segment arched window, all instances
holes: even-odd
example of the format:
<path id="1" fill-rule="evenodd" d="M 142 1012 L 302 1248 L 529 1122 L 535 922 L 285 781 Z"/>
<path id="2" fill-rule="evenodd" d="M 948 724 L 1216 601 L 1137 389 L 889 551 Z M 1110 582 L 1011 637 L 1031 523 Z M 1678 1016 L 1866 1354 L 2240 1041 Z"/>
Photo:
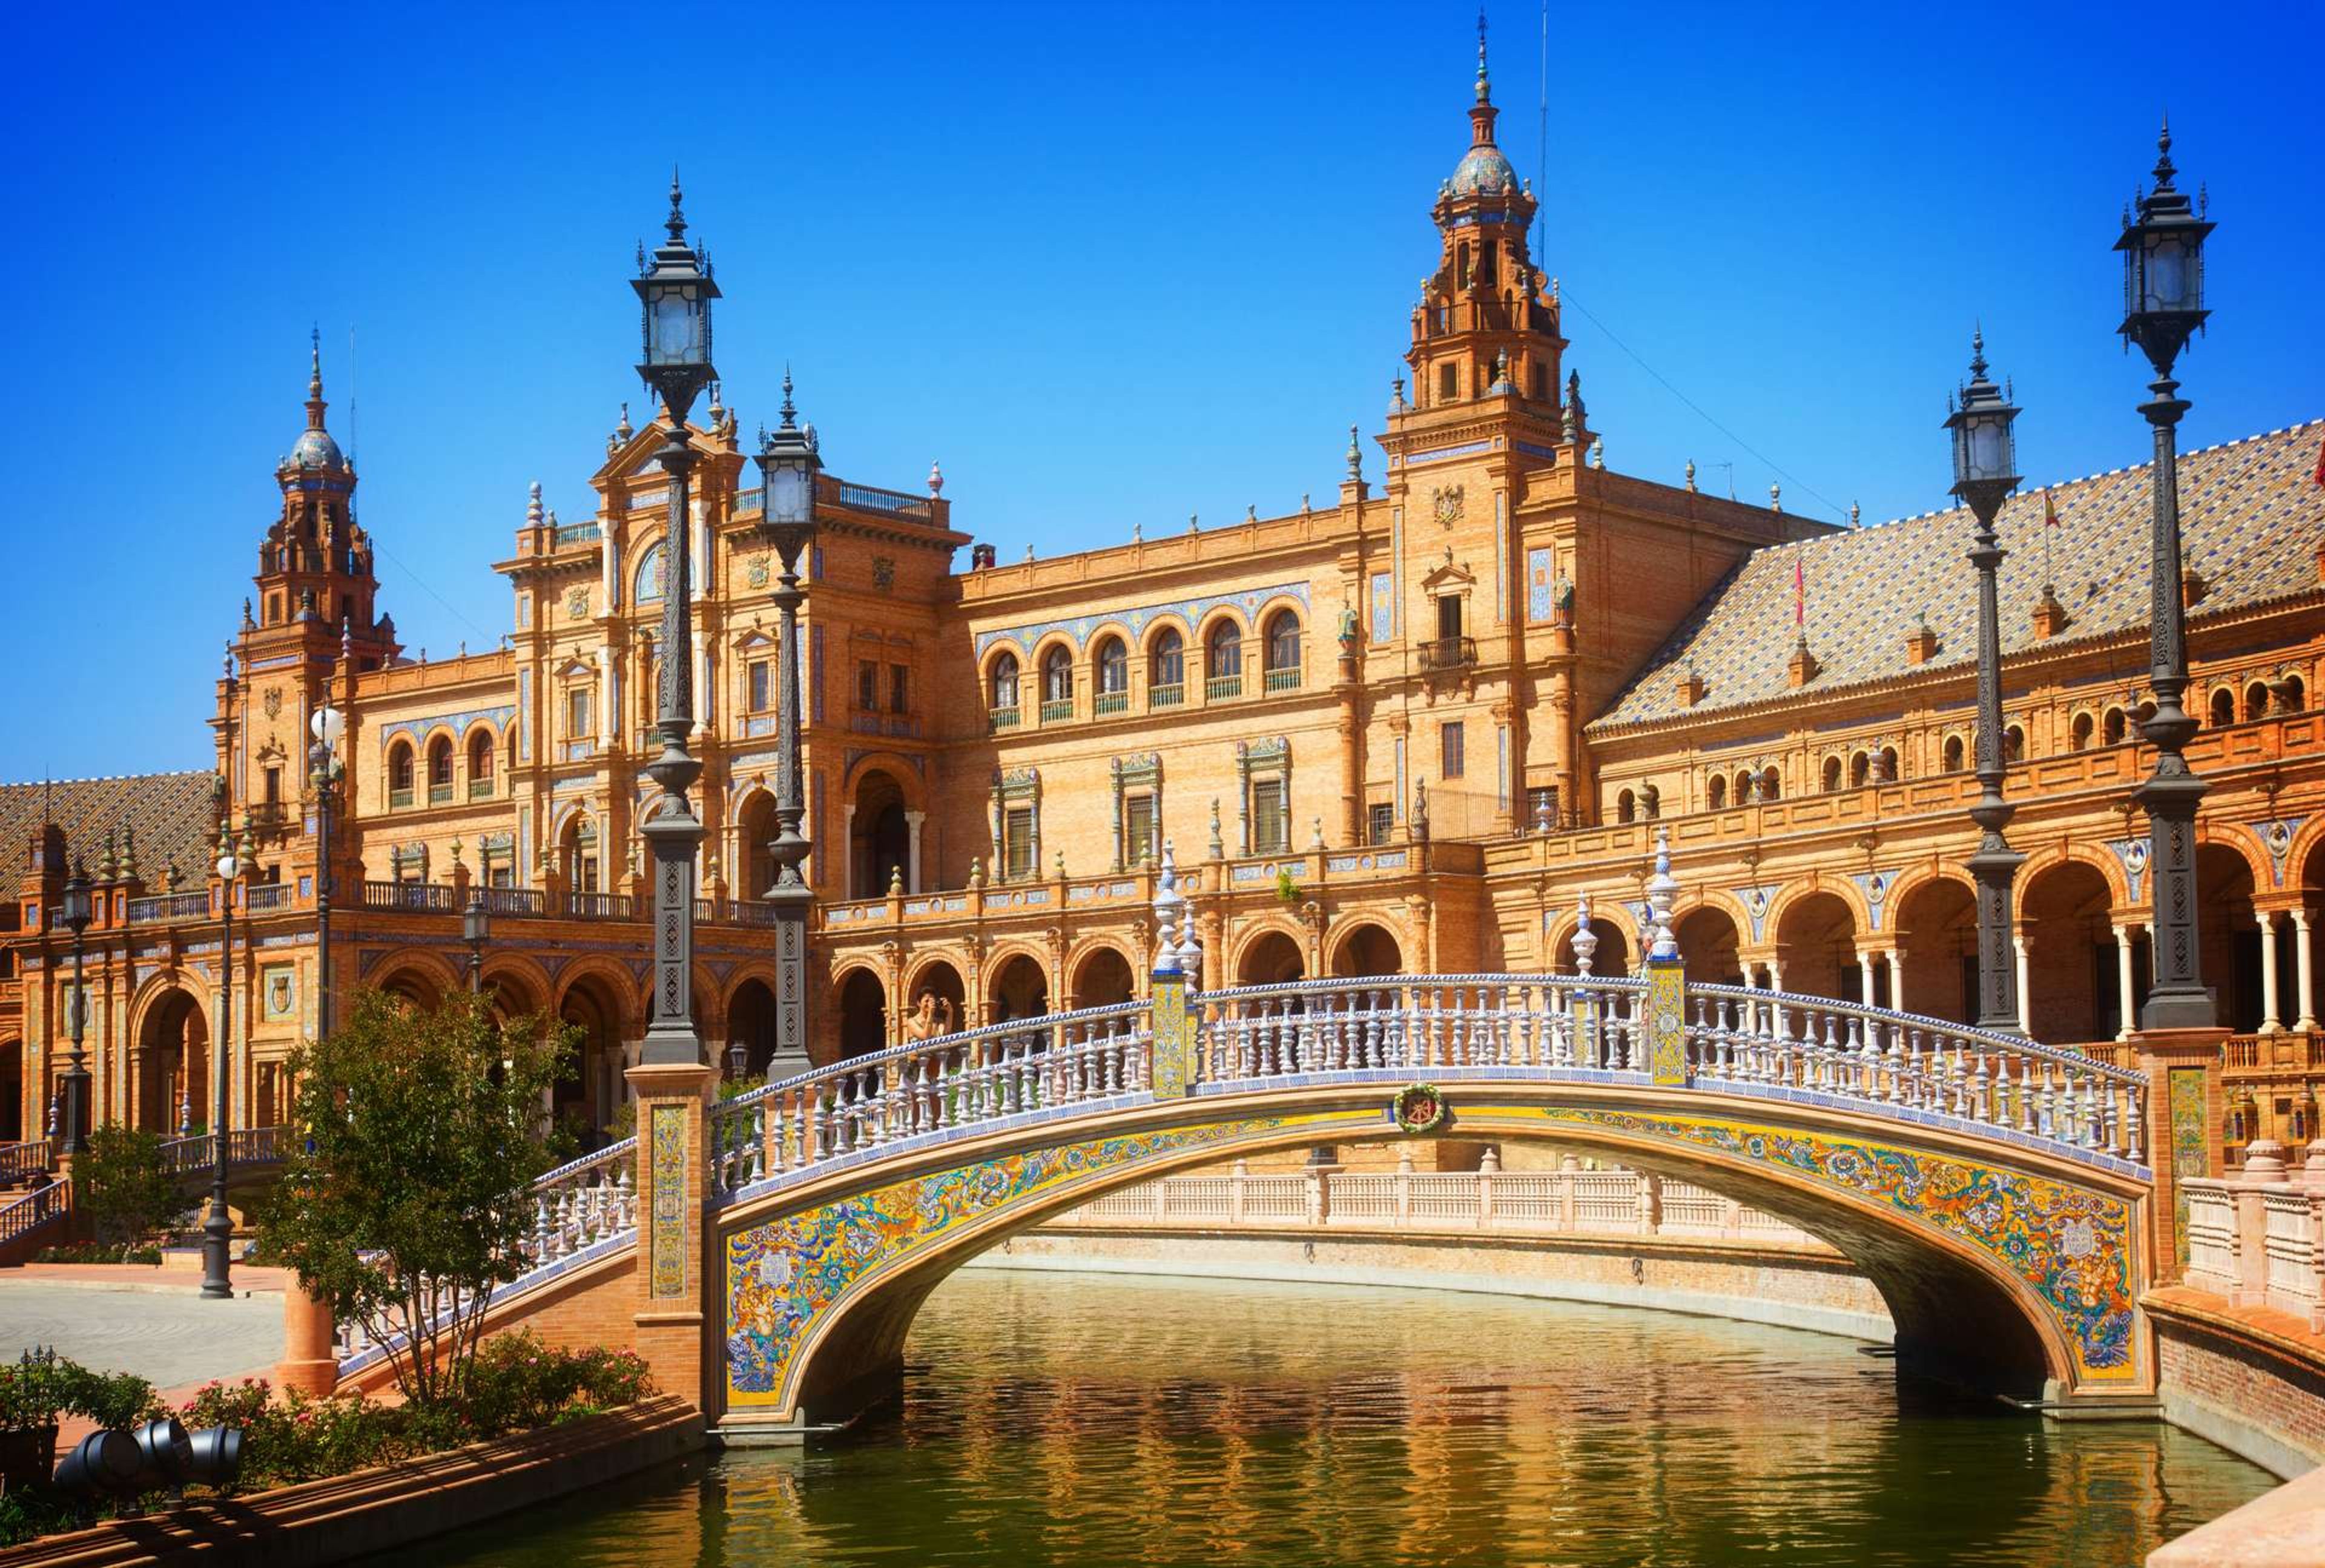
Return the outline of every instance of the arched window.
<path id="1" fill-rule="evenodd" d="M 2015 764 L 2024 761 L 2026 738 L 2024 728 L 2014 723 L 2005 729 L 2005 764 Z"/>
<path id="2" fill-rule="evenodd" d="M 2091 715 L 2087 712 L 2079 712 L 2073 716 L 2070 727 L 2070 748 L 2078 752 L 2087 749 L 2091 744 L 2095 728 Z"/>
<path id="3" fill-rule="evenodd" d="M 1626 789 L 1619 793 L 1616 803 L 1618 821 L 1627 823 L 1635 820 L 1635 800 L 1632 791 Z"/>
<path id="4" fill-rule="evenodd" d="M 1942 749 L 1942 770 L 1948 773 L 1958 773 L 1963 771 L 1965 765 L 1965 748 L 1962 738 L 1959 736 L 1950 736 L 1945 738 Z"/>
<path id="5" fill-rule="evenodd" d="M 1102 694 L 1126 692 L 1128 663 L 1125 645 L 1120 638 L 1110 636 L 1101 641 L 1094 655 L 1094 668 L 1098 691 Z"/>
<path id="6" fill-rule="evenodd" d="M 1732 789 L 1732 796 L 1735 803 L 1739 807 L 1751 803 L 1755 797 L 1754 776 L 1749 771 L 1738 773 L 1735 777 Z"/>
<path id="7" fill-rule="evenodd" d="M 1776 802 L 1781 796 L 1781 776 L 1777 768 L 1772 765 L 1764 770 L 1759 777 L 1762 797 L 1766 802 Z"/>
<path id="8" fill-rule="evenodd" d="M 1850 783 L 1853 787 L 1863 787 L 1869 782 L 1871 767 L 1868 754 L 1860 751 L 1853 755 L 1850 763 Z"/>
<path id="9" fill-rule="evenodd" d="M 1837 756 L 1826 758 L 1822 766 L 1822 788 L 1826 793 L 1837 792 L 1842 785 L 1842 762 Z"/>
<path id="10" fill-rule="evenodd" d="M 640 605 L 661 600 L 663 594 L 663 579 L 665 551 L 658 541 L 641 552 L 634 575 L 632 603 Z"/>
<path id="11" fill-rule="evenodd" d="M 1233 621 L 1221 621 L 1209 635 L 1206 651 L 1206 696 L 1211 698 L 1238 696 L 1242 690 L 1242 635 L 1239 627 Z"/>
<path id="12" fill-rule="evenodd" d="M 2151 700 L 2143 700 L 2134 710 L 2133 719 L 2135 725 L 2143 727 L 2153 719 L 2157 710 L 2155 703 Z"/>
<path id="13" fill-rule="evenodd" d="M 2294 674 L 2287 674 L 2277 684 L 2276 691 L 2282 713 L 2295 714 L 2302 711 L 2305 697 L 2305 688 L 2302 678 Z"/>
<path id="14" fill-rule="evenodd" d="M 399 741 L 391 750 L 388 763 L 390 805 L 409 805 L 413 803 L 415 782 L 415 760 L 413 749 L 408 742 Z"/>
<path id="15" fill-rule="evenodd" d="M 2268 691 L 2265 683 L 2256 680 L 2248 684 L 2244 693 L 2244 718 L 2248 721 L 2265 718 L 2268 709 Z"/>
<path id="16" fill-rule="evenodd" d="M 493 733 L 487 728 L 479 728 L 471 737 L 468 747 L 468 767 L 469 793 L 472 797 L 489 794 L 494 783 L 496 743 Z"/>
<path id="17" fill-rule="evenodd" d="M 1176 628 L 1165 627 L 1156 636 L 1151 650 L 1148 698 L 1150 708 L 1173 706 L 1182 701 L 1184 686 L 1184 639 Z"/>
<path id="18" fill-rule="evenodd" d="M 1660 793 L 1658 785 L 1651 784 L 1644 786 L 1641 794 L 1641 804 L 1645 816 L 1652 821 L 1660 817 Z"/>
<path id="19" fill-rule="evenodd" d="M 1876 775 L 1881 783 L 1894 783 L 1900 778 L 1898 752 L 1893 747 L 1885 747 L 1876 755 L 1877 767 Z"/>
<path id="20" fill-rule="evenodd" d="M 1073 694 L 1072 655 L 1064 645 L 1053 645 L 1043 655 L 1041 664 L 1043 721 L 1070 717 Z"/>
<path id="21" fill-rule="evenodd" d="M 2104 743 L 2109 745 L 2121 744 L 2127 737 L 2127 720 L 2124 710 L 2119 708 L 2109 708 L 2104 714 L 2102 734 Z"/>
<path id="22" fill-rule="evenodd" d="M 454 759 L 453 745 L 449 737 L 439 736 L 431 742 L 428 752 L 429 794 L 431 804 L 450 802 L 453 788 Z"/>
<path id="23" fill-rule="evenodd" d="M 2228 689 L 2223 688 L 2215 691 L 2211 695 L 2209 707 L 2209 723 L 2212 728 L 2225 728 L 2233 724 L 2236 719 L 2235 694 Z"/>
<path id="24" fill-rule="evenodd" d="M 1294 612 L 1283 608 L 1269 617 L 1264 629 L 1264 690 L 1274 691 L 1297 688 L 1301 676 L 1301 625 Z"/>
<path id="25" fill-rule="evenodd" d="M 1019 700 L 1020 669 L 1018 660 L 1013 653 L 1005 652 L 996 658 L 992 666 L 989 679 L 990 704 L 996 721 L 1000 722 L 1005 712 L 1008 722 L 1015 722 Z"/>
<path id="26" fill-rule="evenodd" d="M 1714 775 L 1708 780 L 1707 793 L 1707 803 L 1709 810 L 1723 810 L 1726 804 L 1727 786 L 1725 779 L 1721 775 Z"/>

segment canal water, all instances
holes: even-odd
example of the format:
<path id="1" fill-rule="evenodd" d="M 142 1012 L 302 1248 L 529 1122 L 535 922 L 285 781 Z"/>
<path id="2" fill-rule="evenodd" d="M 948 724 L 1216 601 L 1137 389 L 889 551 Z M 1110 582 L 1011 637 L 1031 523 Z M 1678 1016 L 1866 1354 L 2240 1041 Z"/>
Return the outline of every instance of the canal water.
<path id="1" fill-rule="evenodd" d="M 541 1568 L 893 1563 L 1612 1564 L 1992 1564 L 2126 1568 L 2159 1544 L 2270 1489 L 2268 1474 L 2163 1423 L 2060 1424 L 1903 1394 L 1874 1348 L 1816 1333 L 1635 1310 L 1424 1291 L 969 1270 L 926 1304 L 908 1346 L 908 1392 L 900 1410 L 849 1441 L 799 1454 L 743 1452 L 701 1460 L 431 1543 L 382 1563 Z"/>

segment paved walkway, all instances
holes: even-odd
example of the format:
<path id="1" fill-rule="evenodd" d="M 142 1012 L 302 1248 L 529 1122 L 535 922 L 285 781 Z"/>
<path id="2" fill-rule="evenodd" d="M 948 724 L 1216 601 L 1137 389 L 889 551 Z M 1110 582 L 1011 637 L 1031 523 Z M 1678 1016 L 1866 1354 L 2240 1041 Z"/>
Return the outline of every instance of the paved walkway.
<path id="1" fill-rule="evenodd" d="M 14 1269 L 0 1272 L 0 1357 L 13 1362 L 26 1348 L 52 1347 L 61 1355 L 103 1371 L 136 1373 L 163 1389 L 246 1374 L 269 1376 L 283 1352 L 283 1300 L 278 1290 L 215 1301 L 198 1297 L 199 1274 L 155 1268 L 138 1280 L 45 1277 Z M 81 1276 L 97 1270 L 71 1270 Z"/>

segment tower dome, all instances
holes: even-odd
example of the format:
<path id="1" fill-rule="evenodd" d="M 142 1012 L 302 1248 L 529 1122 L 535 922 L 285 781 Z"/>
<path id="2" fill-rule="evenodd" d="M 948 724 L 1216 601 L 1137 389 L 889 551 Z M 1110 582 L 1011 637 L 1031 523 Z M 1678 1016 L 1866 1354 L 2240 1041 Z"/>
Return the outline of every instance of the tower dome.
<path id="1" fill-rule="evenodd" d="M 1519 183 L 1512 165 L 1498 147 L 1489 143 L 1471 147 L 1461 159 L 1450 181 L 1450 193 L 1455 196 L 1494 195 L 1515 191 Z"/>

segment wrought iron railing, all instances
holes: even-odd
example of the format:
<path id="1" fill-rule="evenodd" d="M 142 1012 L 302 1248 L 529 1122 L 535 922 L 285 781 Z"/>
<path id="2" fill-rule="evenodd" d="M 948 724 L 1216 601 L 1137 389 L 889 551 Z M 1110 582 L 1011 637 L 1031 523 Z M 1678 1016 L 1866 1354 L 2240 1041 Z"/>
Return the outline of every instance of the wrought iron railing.
<path id="1" fill-rule="evenodd" d="M 1014 705 L 990 708 L 988 712 L 989 727 L 993 731 L 999 731 L 1016 728 L 1020 721 L 1020 709 Z"/>
<path id="2" fill-rule="evenodd" d="M 51 1158 L 51 1146 L 47 1138 L 0 1143 L 0 1182 L 15 1183 L 35 1173 L 47 1171 Z"/>
<path id="3" fill-rule="evenodd" d="M 1473 636 L 1459 636 L 1434 639 L 1420 644 L 1419 654 L 1422 669 L 1426 672 L 1442 671 L 1473 665 L 1477 662 L 1477 642 Z"/>
<path id="4" fill-rule="evenodd" d="M 1148 706 L 1150 710 L 1176 707 L 1183 704 L 1185 692 L 1183 682 L 1150 686 L 1148 692 Z"/>
<path id="5" fill-rule="evenodd" d="M 1299 690 L 1302 683 L 1302 671 L 1297 667 L 1267 669 L 1263 674 L 1263 692 L 1272 694 Z"/>
<path id="6" fill-rule="evenodd" d="M 449 885 L 367 879 L 363 883 L 363 906 L 370 909 L 434 913 L 448 913 L 455 911 L 454 890 Z"/>
<path id="7" fill-rule="evenodd" d="M 1204 683 L 1206 700 L 1215 700 L 1235 698 L 1241 695 L 1243 688 L 1242 675 L 1238 673 L 1207 677 Z"/>
<path id="8" fill-rule="evenodd" d="M 1040 719 L 1044 725 L 1070 720 L 1075 716 L 1073 700 L 1070 697 L 1042 700 L 1040 710 Z"/>
<path id="9" fill-rule="evenodd" d="M 634 899 L 628 895 L 597 892 L 577 892 L 565 895 L 562 913 L 574 918 L 627 920 L 634 918 Z"/>
<path id="10" fill-rule="evenodd" d="M 245 906 L 248 913 L 264 913 L 291 905 L 293 901 L 292 885 L 284 883 L 269 883 L 252 886 L 246 889 Z"/>
<path id="11" fill-rule="evenodd" d="M 278 1164 L 283 1157 L 283 1139 L 290 1129 L 281 1126 L 227 1130 L 226 1153 L 228 1167 Z M 163 1166 L 176 1174 L 184 1175 L 215 1168 L 216 1144 L 212 1135 L 203 1133 L 166 1140 L 160 1146 Z"/>
<path id="12" fill-rule="evenodd" d="M 472 890 L 481 895 L 486 908 L 494 914 L 522 917 L 543 915 L 546 912 L 546 896 L 541 891 L 511 887 L 487 886 Z"/>
<path id="13" fill-rule="evenodd" d="M 597 521 L 590 521 L 559 525 L 554 531 L 553 544 L 558 547 L 597 541 L 601 537 L 601 525 Z"/>
<path id="14" fill-rule="evenodd" d="M 12 1242 L 69 1212 L 70 1206 L 70 1182 L 53 1182 L 26 1192 L 0 1205 L 0 1245 Z"/>
<path id="15" fill-rule="evenodd" d="M 1124 713 L 1128 710 L 1129 696 L 1127 691 L 1104 691 L 1094 694 L 1094 714 L 1100 717 Z"/>

